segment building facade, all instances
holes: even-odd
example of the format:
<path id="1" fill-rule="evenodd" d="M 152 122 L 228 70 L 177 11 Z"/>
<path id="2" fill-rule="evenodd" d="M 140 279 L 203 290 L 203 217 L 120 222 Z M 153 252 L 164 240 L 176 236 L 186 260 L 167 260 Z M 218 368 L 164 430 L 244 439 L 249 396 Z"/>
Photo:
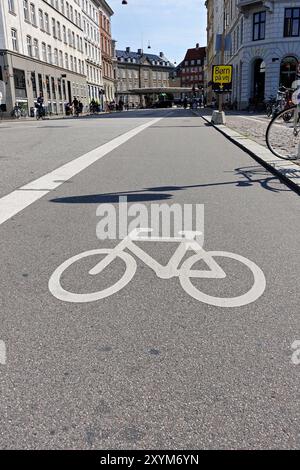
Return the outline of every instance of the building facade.
<path id="1" fill-rule="evenodd" d="M 198 43 L 196 46 L 197 47 L 188 49 L 184 59 L 180 65 L 181 87 L 188 87 L 192 88 L 194 96 L 199 96 L 203 94 L 204 88 L 204 73 L 206 53 L 206 47 L 200 47 Z"/>
<path id="2" fill-rule="evenodd" d="M 99 0 L 100 6 L 100 13 L 99 20 L 100 34 L 102 57 L 103 82 L 104 86 L 104 105 L 107 109 L 108 104 L 115 100 L 115 88 L 114 67 L 113 60 L 114 60 L 112 39 L 111 26 L 111 18 L 114 13 L 110 7 L 105 0 Z"/>
<path id="3" fill-rule="evenodd" d="M 101 4 L 99 0 L 82 0 L 82 7 L 83 28 L 84 40 L 84 48 L 87 85 L 87 92 L 89 104 L 92 100 L 99 104 L 103 110 L 103 96 L 104 88 L 103 83 L 102 66 L 99 20 L 100 17 L 99 10 Z"/>
<path id="4" fill-rule="evenodd" d="M 206 0 L 207 14 L 207 41 L 206 62 L 205 73 L 206 77 L 205 84 L 207 103 L 211 104 L 213 96 L 214 96 L 211 85 L 213 65 L 220 63 L 220 53 L 216 47 L 216 41 L 217 35 L 223 33 L 224 25 L 224 0 Z"/>
<path id="5" fill-rule="evenodd" d="M 2 96 L 2 109 L 9 114 L 16 103 L 26 112 L 30 113 L 34 107 L 37 98 L 42 92 L 47 110 L 55 114 L 64 114 L 64 104 L 71 101 L 75 95 L 87 106 L 87 96 L 83 39 L 81 0 L 75 0 L 31 0 L 1 0 L 0 5 L 0 89 Z"/>
<path id="6" fill-rule="evenodd" d="M 224 0 L 224 24 L 225 34 L 231 38 L 231 45 L 225 53 L 225 63 L 233 65 L 233 89 L 231 94 L 228 98 L 240 109 L 246 109 L 250 102 L 254 102 L 257 106 L 262 105 L 263 101 L 276 94 L 279 85 L 290 87 L 295 79 L 298 62 L 300 58 L 300 1 L 280 0 Z"/>
<path id="7" fill-rule="evenodd" d="M 144 53 L 141 48 L 136 52 L 131 51 L 130 47 L 127 47 L 125 51 L 120 50 L 116 50 L 117 64 L 117 99 L 122 101 L 130 106 L 144 106 L 149 104 L 148 99 L 149 97 L 134 93 L 134 89 L 166 88 L 170 86 L 169 81 L 170 74 L 174 69 L 174 67 L 161 51 L 159 55 Z"/>

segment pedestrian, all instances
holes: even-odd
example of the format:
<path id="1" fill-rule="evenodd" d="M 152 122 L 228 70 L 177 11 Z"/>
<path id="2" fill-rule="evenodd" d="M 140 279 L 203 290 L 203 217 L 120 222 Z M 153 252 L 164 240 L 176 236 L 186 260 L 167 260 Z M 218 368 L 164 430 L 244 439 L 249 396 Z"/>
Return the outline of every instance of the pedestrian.
<path id="1" fill-rule="evenodd" d="M 44 106 L 44 100 L 43 95 L 41 92 L 39 96 L 37 99 L 37 104 L 36 108 L 37 108 L 38 117 L 42 117 L 44 113 L 43 104 Z"/>
<path id="2" fill-rule="evenodd" d="M 119 101 L 119 111 L 123 111 L 124 103 L 121 98 Z"/>
<path id="3" fill-rule="evenodd" d="M 72 103 L 73 109 L 73 115 L 76 114 L 74 115 L 78 116 L 79 109 L 78 108 L 79 102 L 77 98 L 75 96 Z"/>

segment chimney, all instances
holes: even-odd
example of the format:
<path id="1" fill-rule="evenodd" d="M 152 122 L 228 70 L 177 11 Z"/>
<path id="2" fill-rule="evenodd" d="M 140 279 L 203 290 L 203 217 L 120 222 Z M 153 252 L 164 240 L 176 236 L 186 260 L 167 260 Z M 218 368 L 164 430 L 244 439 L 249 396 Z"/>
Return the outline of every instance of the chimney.
<path id="1" fill-rule="evenodd" d="M 196 49 L 199 49 L 200 45 L 199 47 L 199 43 L 196 44 Z"/>
<path id="2" fill-rule="evenodd" d="M 130 47 L 126 47 L 126 53 L 130 53 Z"/>
<path id="3" fill-rule="evenodd" d="M 138 49 L 138 51 L 137 51 L 139 55 L 142 55 L 142 49 Z"/>
<path id="4" fill-rule="evenodd" d="M 159 55 L 162 59 L 164 57 L 164 53 L 162 52 L 160 52 Z"/>

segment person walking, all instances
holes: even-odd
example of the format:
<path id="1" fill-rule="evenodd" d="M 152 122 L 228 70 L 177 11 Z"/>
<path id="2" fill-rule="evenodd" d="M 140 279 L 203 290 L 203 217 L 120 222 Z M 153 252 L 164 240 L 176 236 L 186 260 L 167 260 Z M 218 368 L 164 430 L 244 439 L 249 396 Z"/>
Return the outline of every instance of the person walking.
<path id="1" fill-rule="evenodd" d="M 77 98 L 75 96 L 72 103 L 73 109 L 73 115 L 75 114 L 78 118 L 79 110 L 79 102 Z"/>
<path id="2" fill-rule="evenodd" d="M 40 93 L 39 97 L 37 99 L 37 107 L 36 105 L 37 111 L 37 117 L 38 119 L 43 117 L 44 115 L 44 107 L 43 109 L 44 102 L 44 98 L 42 93 Z"/>

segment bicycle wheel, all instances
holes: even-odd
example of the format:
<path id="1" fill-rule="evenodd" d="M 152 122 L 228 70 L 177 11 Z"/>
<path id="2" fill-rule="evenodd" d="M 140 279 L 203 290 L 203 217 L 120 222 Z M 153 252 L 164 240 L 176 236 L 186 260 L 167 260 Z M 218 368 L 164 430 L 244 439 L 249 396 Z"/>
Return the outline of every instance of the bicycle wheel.
<path id="1" fill-rule="evenodd" d="M 292 107 L 282 111 L 278 114 L 274 116 L 267 129 L 266 138 L 267 145 L 270 151 L 279 158 L 289 160 L 295 160 L 300 158 L 300 134 L 299 113 L 296 107 Z"/>
<path id="2" fill-rule="evenodd" d="M 96 301 L 110 296 L 124 288 L 131 280 L 135 274 L 137 267 L 135 259 L 127 253 L 123 252 L 119 252 L 115 257 L 123 260 L 126 265 L 126 270 L 122 277 L 113 285 L 100 291 L 91 293 L 85 293 L 81 294 L 73 293 L 64 289 L 61 284 L 61 277 L 67 268 L 76 262 L 86 257 L 102 254 L 109 254 L 114 250 L 110 249 L 96 249 L 81 253 L 71 258 L 60 265 L 54 272 L 50 278 L 48 285 L 49 289 L 53 296 L 62 301 L 74 303 L 86 303 Z"/>
<path id="3" fill-rule="evenodd" d="M 196 270 L 191 269 L 194 264 L 203 259 L 202 254 L 195 254 L 185 261 L 181 267 L 181 272 L 179 277 L 182 288 L 192 297 L 197 300 L 210 305 L 226 308 L 239 307 L 249 304 L 257 300 L 263 293 L 266 287 L 266 280 L 262 271 L 255 263 L 240 255 L 228 252 L 216 251 L 206 252 L 206 254 L 213 258 L 220 257 L 230 258 L 244 264 L 252 273 L 254 280 L 253 286 L 245 294 L 235 297 L 217 297 L 206 294 L 195 287 L 191 282 L 191 278 L 199 278 L 203 277 L 200 272 L 199 275 Z"/>

